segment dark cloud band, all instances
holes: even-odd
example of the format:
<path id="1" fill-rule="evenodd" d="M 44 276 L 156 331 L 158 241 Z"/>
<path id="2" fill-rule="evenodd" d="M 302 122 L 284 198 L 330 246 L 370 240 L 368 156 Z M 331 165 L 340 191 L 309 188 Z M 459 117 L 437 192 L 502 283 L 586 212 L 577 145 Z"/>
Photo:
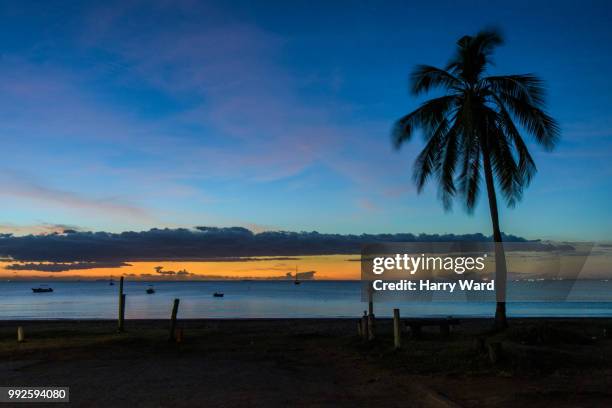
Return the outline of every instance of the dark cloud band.
<path id="1" fill-rule="evenodd" d="M 266 232 L 256 233 L 241 227 L 218 228 L 214 227 L 197 227 L 193 229 L 152 229 L 147 231 L 114 233 L 104 232 L 85 232 L 72 230 L 62 234 L 14 236 L 8 234 L 0 235 L 0 255 L 10 257 L 14 260 L 28 262 L 34 261 L 61 262 L 115 262 L 145 260 L 201 260 L 207 258 L 269 256 L 280 257 L 306 255 L 352 254 L 359 253 L 364 244 L 391 242 L 445 242 L 466 241 L 483 242 L 491 239 L 481 234 L 471 234 L 457 235 L 451 234 L 439 235 L 402 233 L 398 234 L 367 234 L 357 235 L 323 234 L 316 232 Z M 530 242 L 541 250 L 545 244 L 513 236 L 505 236 L 508 242 Z"/>

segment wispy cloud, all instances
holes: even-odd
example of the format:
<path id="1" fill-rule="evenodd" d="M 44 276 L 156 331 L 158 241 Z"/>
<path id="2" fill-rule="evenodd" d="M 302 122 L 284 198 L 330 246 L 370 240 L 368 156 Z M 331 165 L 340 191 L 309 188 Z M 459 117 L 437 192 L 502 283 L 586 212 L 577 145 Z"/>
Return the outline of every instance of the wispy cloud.
<path id="1" fill-rule="evenodd" d="M 99 47 L 116 55 L 120 64 L 126 67 L 124 76 L 138 79 L 175 98 L 191 97 L 195 102 L 192 107 L 174 115 L 169 120 L 189 126 L 197 125 L 208 130 L 206 139 L 181 139 L 181 146 L 171 145 L 171 151 L 180 153 L 180 157 L 206 166 L 209 176 L 235 178 L 265 182 L 294 176 L 315 163 L 331 164 L 335 161 L 334 154 L 366 131 L 363 127 L 347 125 L 342 118 L 350 108 L 338 100 L 328 99 L 306 102 L 300 94 L 304 79 L 290 70 L 282 63 L 283 53 L 288 40 L 246 23 L 225 23 L 213 22 L 209 19 L 200 20 L 185 18 L 169 27 L 161 27 L 152 32 L 148 29 L 161 14 L 181 14 L 164 2 L 157 2 L 152 11 L 146 12 L 139 21 L 123 25 L 126 15 L 114 10 L 110 12 L 101 11 L 105 24 L 97 22 L 87 38 L 87 45 Z M 167 150 L 170 143 L 163 138 L 148 144 L 149 149 Z M 193 15 L 201 16 L 210 10 L 209 4 L 190 10 Z"/>
<path id="2" fill-rule="evenodd" d="M 87 170 L 101 177 L 120 174 L 138 188 L 153 186 L 180 191 L 193 188 L 189 181 L 207 179 L 247 182 L 268 182 L 297 176 L 313 165 L 322 165 L 358 186 L 364 183 L 377 167 L 363 159 L 386 165 L 391 161 L 374 151 L 388 153 L 387 144 L 379 141 L 375 147 L 362 144 L 365 137 L 374 130 L 387 136 L 388 124 L 349 124 L 353 105 L 332 96 L 310 99 L 301 95 L 313 78 L 291 70 L 284 62 L 286 46 L 292 41 L 252 24 L 230 19 L 214 5 L 188 2 L 148 2 L 132 1 L 108 4 L 89 10 L 77 25 L 78 31 L 84 33 L 71 52 L 80 54 L 81 64 L 67 68 L 59 57 L 47 57 L 42 64 L 38 59 L 5 56 L 1 73 L 10 80 L 0 87 L 11 98 L 4 103 L 13 113 L 6 124 L 16 136 L 38 137 L 48 142 L 50 136 L 66 141 L 66 137 L 79 143 L 95 142 L 96 156 L 86 158 Z M 140 103 L 120 109 L 106 105 L 91 88 L 101 82 L 107 87 L 157 92 L 180 107 L 162 115 L 141 117 Z M 328 73 L 331 88 L 337 88 L 343 79 L 337 69 Z M 355 154 L 353 159 L 342 156 L 348 145 Z M 158 25 L 159 18 L 172 18 L 173 24 Z M 127 163 L 116 158 L 130 155 Z M 81 153 L 87 155 L 88 146 L 83 146 Z M 327 76 L 316 71 L 317 78 Z M 74 162 L 80 158 L 62 158 Z"/>
<path id="3" fill-rule="evenodd" d="M 562 131 L 563 138 L 574 141 L 584 141 L 594 139 L 609 139 L 612 135 L 612 124 L 609 117 L 603 118 L 595 118 L 589 121 L 568 123 L 563 126 Z"/>
<path id="4" fill-rule="evenodd" d="M 361 198 L 357 200 L 357 203 L 358 207 L 369 212 L 374 212 L 379 210 L 379 206 L 371 200 L 367 198 Z"/>
<path id="5" fill-rule="evenodd" d="M 91 212 L 100 212 L 104 214 L 127 218 L 152 219 L 151 214 L 146 210 L 140 207 L 126 203 L 115 197 L 102 197 L 98 198 L 90 197 L 77 193 L 54 188 L 44 185 L 37 181 L 32 176 L 10 171 L 6 169 L 0 172 L 0 195 L 6 197 L 14 197 L 29 200 L 38 204 L 43 203 L 47 205 L 56 205 L 65 208 L 76 210 L 81 210 Z"/>
<path id="6" fill-rule="evenodd" d="M 19 225 L 11 223 L 0 223 L 0 233 L 7 234 L 11 234 L 19 236 L 26 235 L 35 235 L 58 234 L 63 233 L 68 230 L 73 231 L 80 231 L 81 228 L 73 225 L 61 224 L 43 223 L 35 225 Z"/>

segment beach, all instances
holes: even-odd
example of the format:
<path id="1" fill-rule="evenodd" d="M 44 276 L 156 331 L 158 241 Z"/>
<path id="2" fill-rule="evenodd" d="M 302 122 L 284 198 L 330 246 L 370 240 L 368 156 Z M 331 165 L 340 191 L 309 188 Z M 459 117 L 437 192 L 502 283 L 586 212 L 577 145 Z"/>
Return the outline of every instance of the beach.
<path id="1" fill-rule="evenodd" d="M 463 319 L 448 337 L 441 335 L 436 327 L 426 328 L 419 339 L 411 339 L 404 330 L 401 350 L 394 350 L 391 319 L 376 319 L 376 339 L 367 343 L 357 336 L 356 319 L 235 319 L 179 320 L 178 327 L 184 332 L 180 343 L 168 342 L 168 320 L 126 320 L 126 333 L 116 333 L 116 322 L 108 320 L 22 321 L 0 321 L 0 384 L 15 386 L 70 386 L 70 402 L 79 406 L 294 406 L 467 406 L 603 406 L 612 403 L 612 391 L 609 386 L 612 375 L 612 339 L 608 337 L 612 327 L 611 319 L 513 319 L 509 330 L 503 334 L 490 333 L 491 319 Z M 500 342 L 503 349 L 502 358 L 494 364 L 487 354 L 474 345 L 478 337 L 487 343 Z M 26 342 L 16 342 L 16 326 L 23 326 Z"/>

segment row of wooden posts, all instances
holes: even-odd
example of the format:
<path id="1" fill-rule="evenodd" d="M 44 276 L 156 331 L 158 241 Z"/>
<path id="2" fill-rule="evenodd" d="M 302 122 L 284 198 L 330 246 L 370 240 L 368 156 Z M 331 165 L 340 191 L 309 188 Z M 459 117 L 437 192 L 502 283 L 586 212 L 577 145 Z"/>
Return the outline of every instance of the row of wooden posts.
<path id="1" fill-rule="evenodd" d="M 169 335 L 169 341 L 182 342 L 183 333 L 181 329 L 177 329 L 177 317 L 180 299 L 174 299 L 173 307 L 171 313 Z M 125 316 L 126 296 L 123 291 L 124 283 L 124 279 L 122 276 L 119 281 L 118 306 L 118 332 L 122 334 L 125 330 Z M 21 343 L 25 341 L 25 334 L 23 326 L 19 326 L 17 329 L 17 341 Z"/>
<path id="2" fill-rule="evenodd" d="M 375 316 L 373 312 L 373 306 L 372 302 L 369 302 L 368 312 L 364 311 L 362 318 L 358 321 L 357 326 L 358 335 L 364 340 L 371 341 L 375 339 Z M 394 344 L 395 349 L 401 349 L 401 327 L 400 310 L 396 308 L 393 311 L 393 322 Z"/>
<path id="3" fill-rule="evenodd" d="M 375 339 L 375 316 L 373 310 L 373 303 L 371 299 L 368 303 L 368 311 L 364 311 L 362 318 L 358 321 L 357 328 L 359 336 L 367 341 L 371 341 Z M 183 333 L 181 329 L 177 329 L 177 317 L 180 299 L 174 299 L 170 320 L 169 334 L 168 341 L 181 342 L 183 337 Z M 121 277 L 119 283 L 118 312 L 118 332 L 121 333 L 125 331 L 124 323 L 125 319 L 126 296 L 123 291 L 125 278 Z M 393 311 L 393 321 L 394 349 L 401 349 L 401 327 L 400 310 L 396 307 Z M 501 344 L 498 342 L 487 344 L 489 356 L 492 362 L 496 362 L 501 354 Z M 17 329 L 17 338 L 18 342 L 25 342 L 24 328 L 20 325 Z M 485 350 L 485 343 L 483 338 L 476 338 L 476 349 Z"/>
<path id="4" fill-rule="evenodd" d="M 175 298 L 173 304 L 170 321 L 169 336 L 169 341 L 174 341 L 178 342 L 182 341 L 182 330 L 177 328 L 176 324 L 179 305 L 181 299 Z M 124 320 L 125 322 L 125 315 L 126 295 L 123 291 L 124 283 L 124 277 L 120 277 L 119 286 L 118 309 L 118 332 L 121 333 L 125 331 Z"/>
<path id="5" fill-rule="evenodd" d="M 372 303 L 369 301 L 369 310 L 364 312 L 363 316 L 357 323 L 357 327 L 358 335 L 365 341 L 372 341 L 375 337 L 375 317 L 373 311 Z M 492 364 L 495 364 L 499 362 L 503 354 L 501 342 L 497 341 L 486 343 L 484 337 L 477 337 L 474 342 L 475 349 L 479 352 L 487 354 Z M 393 321 L 394 349 L 399 350 L 401 347 L 401 327 L 400 310 L 397 308 L 393 308 Z"/>

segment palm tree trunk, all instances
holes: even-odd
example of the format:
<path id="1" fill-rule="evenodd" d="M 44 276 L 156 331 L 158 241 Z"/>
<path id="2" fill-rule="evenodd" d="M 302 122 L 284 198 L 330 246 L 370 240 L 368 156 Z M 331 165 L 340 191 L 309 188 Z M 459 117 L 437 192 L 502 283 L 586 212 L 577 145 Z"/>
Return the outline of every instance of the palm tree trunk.
<path id="1" fill-rule="evenodd" d="M 507 328 L 506 308 L 506 304 L 505 300 L 506 296 L 507 270 L 505 252 L 500 228 L 497 202 L 494 182 L 492 170 L 488 148 L 485 137 L 483 143 L 483 160 L 485 177 L 491 218 L 493 230 L 493 236 L 495 243 L 495 261 L 496 265 L 495 282 L 497 305 L 496 303 L 495 324 L 496 329 L 501 330 Z"/>

